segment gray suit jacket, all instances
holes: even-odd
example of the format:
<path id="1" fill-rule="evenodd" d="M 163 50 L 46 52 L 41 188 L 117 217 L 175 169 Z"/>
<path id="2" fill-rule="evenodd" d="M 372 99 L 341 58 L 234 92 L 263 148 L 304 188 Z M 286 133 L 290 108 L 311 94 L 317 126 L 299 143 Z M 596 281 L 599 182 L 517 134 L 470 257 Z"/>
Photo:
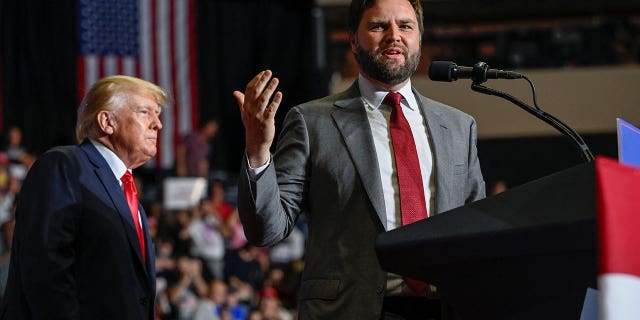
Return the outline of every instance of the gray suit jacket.
<path id="1" fill-rule="evenodd" d="M 272 245 L 286 237 L 291 231 L 298 216 L 304 212 L 308 217 L 309 227 L 304 269 L 299 296 L 299 319 L 379 319 L 385 290 L 386 277 L 377 260 L 374 245 L 377 234 L 385 231 L 386 219 L 382 188 L 371 130 L 357 84 L 355 82 L 347 91 L 292 108 L 287 115 L 272 162 L 257 180 L 252 180 L 248 174 L 247 161 L 243 161 L 239 189 L 239 211 L 247 239 L 257 245 Z M 428 126 L 436 176 L 436 213 L 445 211 L 485 197 L 485 189 L 476 150 L 476 125 L 473 118 L 455 109 L 421 96 L 414 90 Z"/>

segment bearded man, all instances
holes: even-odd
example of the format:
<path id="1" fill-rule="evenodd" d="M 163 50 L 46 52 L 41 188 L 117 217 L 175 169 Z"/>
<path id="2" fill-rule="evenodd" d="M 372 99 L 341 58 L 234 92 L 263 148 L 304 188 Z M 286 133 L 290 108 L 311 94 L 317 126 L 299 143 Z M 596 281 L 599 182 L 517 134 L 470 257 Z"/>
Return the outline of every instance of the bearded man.
<path id="1" fill-rule="evenodd" d="M 476 151 L 476 124 L 473 118 L 455 109 L 422 96 L 411 85 L 410 76 L 415 72 L 420 59 L 420 48 L 423 29 L 422 9 L 420 0 L 353 0 L 349 12 L 350 44 L 359 66 L 359 77 L 346 91 L 294 107 L 288 113 L 274 154 L 269 153 L 275 134 L 274 117 L 284 95 L 277 90 L 278 81 L 268 69 L 259 73 L 248 84 L 244 93 L 235 92 L 246 134 L 246 156 L 242 163 L 239 193 L 239 209 L 246 236 L 254 245 L 272 245 L 287 237 L 294 227 L 296 219 L 303 213 L 308 216 L 309 234 L 306 245 L 305 265 L 299 293 L 299 319 L 440 319 L 440 304 L 433 288 L 414 280 L 387 273 L 381 269 L 375 253 L 375 239 L 378 234 L 485 197 L 485 187 Z"/>

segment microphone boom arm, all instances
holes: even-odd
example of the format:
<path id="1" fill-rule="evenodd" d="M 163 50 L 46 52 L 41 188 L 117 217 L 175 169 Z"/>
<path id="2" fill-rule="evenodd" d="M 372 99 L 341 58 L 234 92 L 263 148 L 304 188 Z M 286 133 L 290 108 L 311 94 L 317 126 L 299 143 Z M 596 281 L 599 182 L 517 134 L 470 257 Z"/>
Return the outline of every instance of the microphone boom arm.
<path id="1" fill-rule="evenodd" d="M 489 95 L 497 96 L 507 100 L 540 119 L 553 127 L 563 134 L 569 137 L 581 153 L 582 157 L 585 162 L 590 162 L 595 159 L 587 145 L 578 133 L 566 124 L 560 120 L 537 107 L 533 108 L 515 97 L 507 93 L 481 85 L 480 82 L 473 82 L 470 88 L 474 91 Z M 534 94 L 534 100 L 535 98 L 535 92 Z"/>

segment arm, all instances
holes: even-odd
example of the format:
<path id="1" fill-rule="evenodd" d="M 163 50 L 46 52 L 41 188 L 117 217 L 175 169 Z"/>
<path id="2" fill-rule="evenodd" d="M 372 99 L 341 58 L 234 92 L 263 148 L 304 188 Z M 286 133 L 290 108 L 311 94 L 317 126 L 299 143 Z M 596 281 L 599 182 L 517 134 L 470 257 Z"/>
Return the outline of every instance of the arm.
<path id="1" fill-rule="evenodd" d="M 80 183 L 78 179 L 77 164 L 71 165 L 76 157 L 59 152 L 51 152 L 41 157 L 37 164 L 32 167 L 24 183 L 20 196 L 16 213 L 16 230 L 14 245 L 16 249 L 12 258 L 17 260 L 19 266 L 16 274 L 23 287 L 23 292 L 31 307 L 32 319 L 46 319 L 54 315 L 59 318 L 74 319 L 79 318 L 79 306 L 74 267 L 77 253 L 77 218 L 81 211 Z"/>
<path id="2" fill-rule="evenodd" d="M 275 135 L 275 115 L 282 99 L 282 95 L 281 91 L 275 92 L 279 81 L 277 78 L 272 78 L 272 73 L 269 69 L 261 72 L 257 75 L 248 83 L 244 94 L 238 91 L 234 91 L 233 95 L 238 103 L 243 124 L 245 128 L 246 152 L 251 167 L 256 168 L 266 164 L 270 157 L 270 148 L 273 142 Z"/>
<path id="3" fill-rule="evenodd" d="M 281 95 L 276 93 L 270 106 L 262 110 L 271 119 L 256 125 L 254 116 L 243 114 L 243 120 L 247 134 L 247 151 L 240 170 L 241 174 L 238 189 L 238 195 L 239 199 L 238 210 L 247 239 L 256 246 L 262 246 L 273 245 L 286 237 L 293 230 L 294 221 L 301 212 L 301 207 L 306 181 L 306 162 L 308 154 L 308 142 L 307 129 L 302 115 L 298 111 L 288 113 L 285 122 L 279 142 L 275 160 L 269 163 L 270 154 L 269 149 L 271 145 L 275 128 L 272 124 L 274 112 L 271 108 L 277 107 L 281 100 Z M 253 166 L 264 165 L 265 161 L 268 165 L 256 178 L 251 173 Z M 266 85 L 266 80 L 256 80 L 265 75 L 261 73 L 248 84 L 249 89 L 254 81 L 263 81 Z M 271 94 L 276 88 L 267 86 L 263 91 Z M 248 93 L 244 102 L 246 106 L 250 100 Z M 256 130 L 256 126 L 263 126 L 264 130 Z M 260 95 L 254 95 L 260 99 L 265 97 Z M 255 141 L 262 141 L 267 144 L 258 143 Z M 252 154 L 251 149 L 258 150 Z M 254 120 L 248 122 L 247 117 Z M 257 153 L 258 157 L 251 157 Z M 267 154 L 262 154 L 265 149 Z M 262 134 L 254 134 L 258 131 Z M 261 147 L 255 148 L 256 144 Z M 267 97 L 265 103 L 269 101 Z"/>
<path id="4" fill-rule="evenodd" d="M 481 171 L 480 164 L 477 152 L 477 131 L 476 122 L 472 121 L 470 128 L 469 140 L 469 156 L 468 160 L 469 166 L 469 170 L 467 188 L 465 203 L 468 203 L 485 198 L 485 183 Z"/>

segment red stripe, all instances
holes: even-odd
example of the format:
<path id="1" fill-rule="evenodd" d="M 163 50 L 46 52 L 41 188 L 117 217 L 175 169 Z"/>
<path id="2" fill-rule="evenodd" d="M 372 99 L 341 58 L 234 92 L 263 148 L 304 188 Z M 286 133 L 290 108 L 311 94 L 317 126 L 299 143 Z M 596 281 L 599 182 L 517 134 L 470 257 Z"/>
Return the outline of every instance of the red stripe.
<path id="1" fill-rule="evenodd" d="M 190 84 L 191 106 L 191 128 L 197 128 L 199 124 L 199 104 L 198 85 L 199 83 L 197 75 L 197 63 L 196 40 L 196 24 L 195 7 L 196 3 L 195 0 L 189 0 L 188 6 L 189 36 L 189 68 Z"/>
<path id="2" fill-rule="evenodd" d="M 84 96 L 86 89 L 86 82 L 85 57 L 81 55 L 81 56 L 78 57 L 77 62 L 77 78 L 78 89 L 77 93 L 78 97 L 78 102 L 81 102 Z"/>
<path id="3" fill-rule="evenodd" d="M 640 204 L 637 191 L 640 190 L 640 168 L 622 165 L 613 159 L 598 157 L 596 161 L 596 167 L 598 194 L 598 226 L 600 259 L 599 263 L 600 269 L 600 274 L 615 273 L 622 273 L 640 277 L 640 256 L 637 249 L 640 245 L 640 234 L 637 229 L 640 224 Z"/>
<path id="4" fill-rule="evenodd" d="M 150 21 L 151 19 L 151 34 L 149 35 L 151 38 L 151 55 L 152 59 L 151 63 L 153 70 L 152 74 L 154 78 L 149 80 L 157 83 L 158 79 L 158 68 L 157 43 L 157 18 L 156 16 L 157 12 L 156 0 L 151 0 Z"/>
<path id="5" fill-rule="evenodd" d="M 98 79 L 99 79 L 105 76 L 105 75 L 104 56 L 100 55 L 98 61 Z"/>
<path id="6" fill-rule="evenodd" d="M 117 74 L 124 74 L 123 60 L 124 60 L 122 56 L 119 56 L 117 59 Z"/>
<path id="7" fill-rule="evenodd" d="M 174 98 L 173 109 L 173 134 L 172 138 L 174 146 L 178 145 L 180 139 L 179 134 L 180 130 L 179 129 L 179 111 L 180 107 L 178 98 L 182 93 L 177 90 L 176 74 L 176 70 L 175 37 L 176 37 L 175 30 L 175 6 L 174 1 L 169 1 L 170 5 L 169 12 L 169 31 L 170 55 L 169 57 L 170 63 L 171 85 Z"/>
<path id="8" fill-rule="evenodd" d="M 141 58 L 140 60 L 139 56 L 136 60 L 135 58 L 135 73 L 136 77 L 142 78 Z"/>
<path id="9" fill-rule="evenodd" d="M 156 27 L 157 19 L 156 15 L 157 13 L 157 8 L 155 0 L 150 0 L 150 13 L 151 32 L 149 36 L 151 37 L 151 49 L 150 47 L 152 61 L 151 62 L 153 79 L 146 79 L 156 83 L 158 82 L 158 69 L 157 40 L 157 25 Z M 161 155 L 163 144 L 163 142 L 159 134 L 159 139 L 157 143 L 157 150 L 155 159 L 156 167 L 161 167 Z"/>

